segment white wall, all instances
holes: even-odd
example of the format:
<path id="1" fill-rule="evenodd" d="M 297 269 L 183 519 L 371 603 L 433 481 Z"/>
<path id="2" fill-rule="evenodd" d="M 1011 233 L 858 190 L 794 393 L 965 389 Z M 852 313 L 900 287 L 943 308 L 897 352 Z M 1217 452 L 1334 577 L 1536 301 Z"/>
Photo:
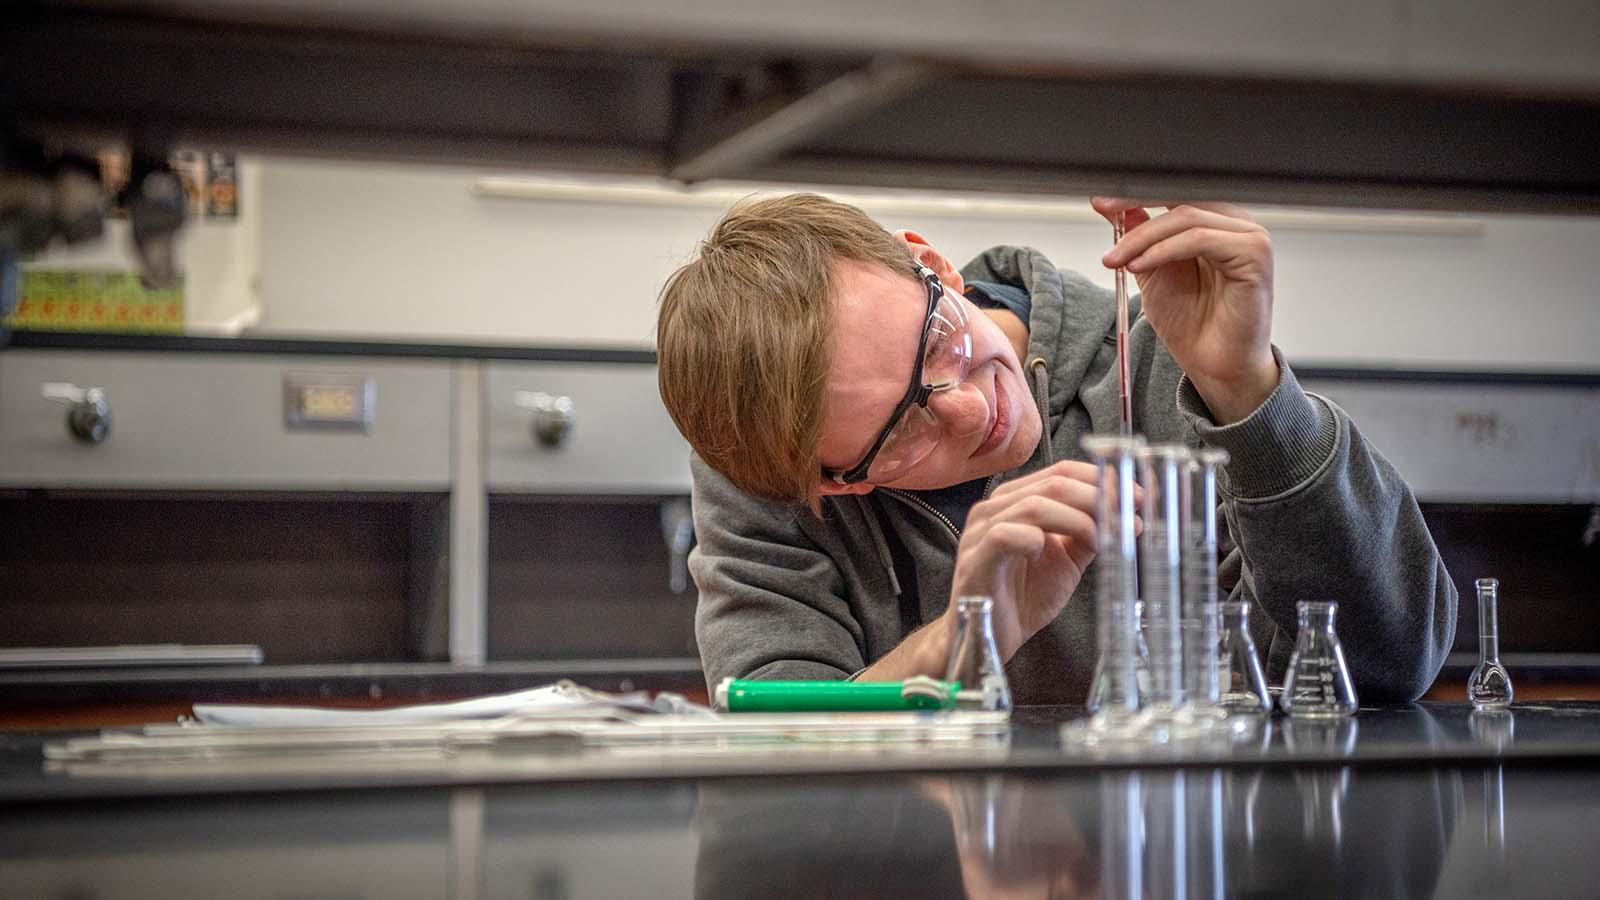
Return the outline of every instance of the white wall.
<path id="1" fill-rule="evenodd" d="M 264 330 L 349 335 L 404 335 L 427 341 L 569 343 L 652 347 L 654 303 L 661 284 L 716 219 L 714 211 L 625 207 L 478 198 L 469 189 L 480 172 L 440 167 L 372 167 L 335 163 L 274 161 L 263 174 L 262 199 L 265 209 L 261 253 Z"/>
<path id="2" fill-rule="evenodd" d="M 179 255 L 189 276 L 188 307 L 191 328 L 214 328 L 261 304 L 261 332 L 426 341 L 651 346 L 656 292 L 719 216 L 714 207 L 515 199 L 475 195 L 471 187 L 485 172 L 457 168 L 242 159 L 242 217 L 236 222 L 195 221 L 186 229 Z M 1299 363 L 1600 370 L 1600 217 L 1475 217 L 1482 228 L 1440 232 L 1374 231 L 1286 225 L 1274 228 L 1278 270 L 1274 339 Z M 1001 218 L 899 212 L 879 206 L 879 219 L 888 227 L 914 227 L 956 259 L 964 259 L 994 243 L 1036 245 L 1061 264 L 1110 284 L 1097 259 L 1110 240 L 1107 227 L 1078 217 L 1059 223 L 1034 212 Z M 39 264 L 130 266 L 123 223 L 113 223 L 107 241 L 51 254 Z"/>
<path id="3" fill-rule="evenodd" d="M 304 161 L 273 161 L 264 165 L 258 197 L 264 213 L 260 259 L 266 331 L 348 335 L 380 334 L 430 340 L 648 346 L 652 340 L 654 301 L 661 284 L 717 218 L 715 209 L 474 196 L 471 186 L 485 172 L 439 167 L 404 167 Z M 1418 366 L 1600 368 L 1600 218 L 1484 217 L 1476 234 L 1369 232 L 1288 226 L 1275 229 L 1278 273 L 1275 339 L 1298 361 Z M 1034 217 L 972 219 L 932 214 L 909 221 L 880 217 L 888 227 L 915 227 L 954 257 L 964 258 L 993 243 L 1033 243 L 1062 264 L 1110 283 L 1097 259 L 1109 241 L 1106 227 L 1090 222 L 1053 223 Z"/>

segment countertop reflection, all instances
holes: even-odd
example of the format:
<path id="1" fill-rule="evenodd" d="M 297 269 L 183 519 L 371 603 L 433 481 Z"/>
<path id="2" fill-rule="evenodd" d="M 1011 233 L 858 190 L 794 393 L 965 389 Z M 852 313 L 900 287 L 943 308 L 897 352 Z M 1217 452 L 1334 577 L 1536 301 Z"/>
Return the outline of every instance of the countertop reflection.
<path id="1" fill-rule="evenodd" d="M 0 822 L 0 894 L 8 898 L 209 897 L 480 898 L 877 898 L 1562 897 L 1593 896 L 1600 869 L 1593 838 L 1600 819 L 1592 804 L 1600 777 L 1591 767 L 1348 766 L 1183 768 L 1139 771 L 798 777 L 467 787 L 155 799 L 10 807 Z"/>
<path id="2" fill-rule="evenodd" d="M 742 786 L 702 786 L 694 826 L 699 837 L 696 898 L 765 897 L 805 898 L 934 897 L 990 898 L 1316 896 L 1433 897 L 1456 844 L 1475 844 L 1457 851 L 1464 885 L 1507 875 L 1503 842 L 1497 856 L 1478 844 L 1482 832 L 1461 825 L 1486 813 L 1476 805 L 1483 771 L 1362 771 L 1338 767 L 1294 771 L 1229 769 L 1114 772 L 1082 777 L 989 776 L 924 778 L 838 790 L 808 790 L 799 801 L 791 791 Z M 1591 865 L 1575 852 L 1573 863 Z"/>

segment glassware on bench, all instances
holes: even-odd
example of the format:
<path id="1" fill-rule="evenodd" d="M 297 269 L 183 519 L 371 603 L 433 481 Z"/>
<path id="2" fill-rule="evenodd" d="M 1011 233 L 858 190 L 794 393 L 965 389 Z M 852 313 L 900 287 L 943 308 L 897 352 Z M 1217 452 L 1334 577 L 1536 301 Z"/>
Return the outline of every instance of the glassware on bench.
<path id="1" fill-rule="evenodd" d="M 1250 713 L 1271 714 L 1272 702 L 1255 644 L 1249 630 L 1249 603 L 1245 601 L 1229 601 L 1221 604 L 1222 651 L 1218 666 L 1219 706 L 1231 715 Z"/>
<path id="2" fill-rule="evenodd" d="M 1191 452 L 1183 481 L 1183 494 L 1180 499 L 1184 524 L 1183 579 L 1183 672 L 1188 719 L 1197 722 L 1225 718 L 1227 714 L 1221 703 L 1220 673 L 1222 616 L 1220 611 L 1217 578 L 1219 532 L 1217 498 L 1218 469 L 1230 459 L 1226 450 L 1202 448 Z"/>
<path id="3" fill-rule="evenodd" d="M 945 682 L 960 682 L 963 694 L 972 691 L 981 694 L 981 707 L 986 710 L 1010 710 L 1012 706 L 1011 695 L 994 636 L 992 621 L 993 599 L 988 596 L 964 596 L 957 599 L 957 632 L 952 643 L 945 674 Z"/>
<path id="4" fill-rule="evenodd" d="M 1098 469 L 1098 484 L 1096 516 L 1097 541 L 1096 580 L 1097 668 L 1088 701 L 1093 711 L 1089 728 L 1100 733 L 1138 727 L 1139 703 L 1137 676 L 1138 622 L 1135 609 L 1137 596 L 1134 477 L 1135 456 L 1143 444 L 1142 438 L 1092 434 L 1083 438 L 1083 446 Z"/>
<path id="5" fill-rule="evenodd" d="M 1302 602 L 1297 602 L 1298 635 L 1286 677 L 1281 701 L 1285 712 L 1296 718 L 1313 719 L 1336 719 L 1352 715 L 1358 708 L 1357 697 L 1334 625 L 1337 604 L 1332 602 Z"/>
<path id="6" fill-rule="evenodd" d="M 1469 679 L 1467 687 L 1469 700 L 1475 708 L 1488 710 L 1508 708 L 1513 698 L 1513 690 L 1509 675 L 1499 658 L 1497 611 L 1498 580 L 1493 578 L 1483 578 L 1476 581 L 1479 630 L 1479 660 Z"/>
<path id="7" fill-rule="evenodd" d="M 1149 651 L 1150 689 L 1144 705 L 1156 719 L 1171 719 L 1185 705 L 1181 620 L 1183 584 L 1182 508 L 1180 503 L 1190 452 L 1186 446 L 1175 444 L 1149 445 L 1138 453 L 1143 485 L 1143 530 L 1139 539 L 1140 589 L 1143 603 L 1144 635 Z"/>

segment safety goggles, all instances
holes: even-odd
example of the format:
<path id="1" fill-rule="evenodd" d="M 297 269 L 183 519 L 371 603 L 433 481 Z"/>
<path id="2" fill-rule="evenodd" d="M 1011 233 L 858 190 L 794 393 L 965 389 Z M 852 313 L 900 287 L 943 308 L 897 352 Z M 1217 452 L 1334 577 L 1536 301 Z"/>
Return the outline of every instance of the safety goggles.
<path id="1" fill-rule="evenodd" d="M 850 469 L 826 473 L 838 484 L 852 484 L 870 481 L 881 485 L 895 479 L 931 455 L 943 434 L 939 422 L 928 406 L 932 394 L 960 386 L 971 368 L 972 340 L 967 302 L 947 292 L 934 271 L 919 265 L 918 274 L 928 290 L 927 311 L 908 388 L 864 457 Z"/>

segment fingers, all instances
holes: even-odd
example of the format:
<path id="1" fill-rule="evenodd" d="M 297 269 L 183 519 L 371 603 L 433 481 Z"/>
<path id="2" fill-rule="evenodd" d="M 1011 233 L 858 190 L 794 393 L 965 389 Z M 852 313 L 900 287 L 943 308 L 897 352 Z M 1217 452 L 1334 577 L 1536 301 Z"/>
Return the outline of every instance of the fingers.
<path id="1" fill-rule="evenodd" d="M 1172 262 L 1196 259 L 1206 259 L 1227 269 L 1243 271 L 1243 267 L 1262 264 L 1270 247 L 1263 232 L 1243 233 L 1207 227 L 1199 227 L 1185 230 L 1154 244 L 1126 263 L 1126 268 L 1135 274 L 1158 269 Z"/>
<path id="2" fill-rule="evenodd" d="M 1001 484 L 995 488 L 990 499 L 997 499 L 1016 494 L 1032 492 L 1055 479 L 1064 479 L 1086 483 L 1092 486 L 1097 482 L 1097 468 L 1091 463 L 1074 460 L 1066 460 L 1027 475 Z"/>
<path id="3" fill-rule="evenodd" d="M 1020 496 L 1042 493 L 1087 511 L 1093 511 L 1095 494 L 1098 489 L 1098 470 L 1094 464 L 1075 460 L 1067 460 L 1030 474 L 1002 484 L 996 488 L 988 499 L 975 506 L 969 519 L 979 518 L 998 507 L 995 501 L 1013 500 Z M 1143 487 L 1135 483 L 1135 502 L 1143 498 Z M 1087 487 L 1086 493 L 1080 486 Z"/>
<path id="4" fill-rule="evenodd" d="M 1118 243 L 1102 257 L 1102 262 L 1109 267 L 1127 266 L 1134 269 L 1130 263 L 1158 243 L 1187 231 L 1199 228 L 1247 234 L 1265 233 L 1264 229 L 1252 222 L 1193 206 L 1180 206 L 1169 212 L 1151 219 L 1135 228 L 1129 229 Z"/>
<path id="5" fill-rule="evenodd" d="M 1002 522 L 991 525 L 979 539 L 970 530 L 962 539 L 953 575 L 952 587 L 963 593 L 994 593 L 999 573 L 1004 565 L 1016 559 L 1037 560 L 1044 551 L 1048 537 L 1039 527 L 1012 522 Z"/>
<path id="6" fill-rule="evenodd" d="M 1086 569 L 1097 553 L 1097 548 L 1093 542 L 1068 541 L 1065 547 L 1066 553 L 1071 560 L 1080 576 Z"/>
<path id="7" fill-rule="evenodd" d="M 1178 200 L 1158 200 L 1100 197 L 1093 197 L 1090 202 L 1092 207 L 1110 220 L 1119 212 L 1127 214 L 1149 208 L 1163 207 L 1170 210 L 1185 206 L 1207 210 L 1231 217 L 1253 222 L 1251 214 L 1244 208 L 1234 204 L 1212 201 Z M 1133 227 L 1130 220 L 1129 227 Z"/>
<path id="8" fill-rule="evenodd" d="M 1042 494 L 1026 496 L 1007 503 L 1002 509 L 987 516 L 974 528 L 969 529 L 977 540 L 983 540 L 988 532 L 1002 524 L 1023 524 L 1045 533 L 1064 536 L 1093 546 L 1095 539 L 1095 528 L 1092 510 L 1093 488 L 1088 490 L 1088 503 L 1084 504 L 1074 488 L 1071 499 L 1060 499 Z"/>
<path id="9" fill-rule="evenodd" d="M 1053 543 L 1061 546 L 1079 573 L 1095 556 L 1097 539 L 1095 517 L 1099 487 L 1095 465 L 1070 459 L 1000 486 L 993 495 L 973 506 L 962 539 L 963 552 L 958 560 L 958 570 L 977 573 L 1015 556 L 1035 560 Z M 1134 485 L 1135 503 L 1143 494 L 1144 488 Z M 1136 533 L 1143 525 L 1136 515 L 1134 522 Z"/>

